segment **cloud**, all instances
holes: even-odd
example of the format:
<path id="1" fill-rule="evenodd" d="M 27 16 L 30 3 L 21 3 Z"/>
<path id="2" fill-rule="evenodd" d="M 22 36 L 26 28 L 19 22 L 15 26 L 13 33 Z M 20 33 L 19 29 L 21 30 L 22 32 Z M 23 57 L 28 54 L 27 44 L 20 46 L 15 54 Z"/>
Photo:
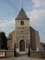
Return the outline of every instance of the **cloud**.
<path id="1" fill-rule="evenodd" d="M 14 25 L 15 24 L 15 20 L 13 19 L 9 20 L 0 20 L 0 27 L 5 27 L 6 25 L 13 24 Z"/>
<path id="2" fill-rule="evenodd" d="M 32 16 L 31 21 L 31 25 L 35 26 L 35 24 L 36 26 L 38 22 L 38 25 L 43 24 L 45 20 L 45 10 L 32 10 L 31 14 Z"/>
<path id="3" fill-rule="evenodd" d="M 0 20 L 0 31 L 4 31 L 8 37 L 9 32 L 13 31 L 15 28 L 15 20 L 13 19 L 9 19 L 11 20 Z"/>
<path id="4" fill-rule="evenodd" d="M 33 8 L 45 8 L 45 0 L 32 0 Z"/>

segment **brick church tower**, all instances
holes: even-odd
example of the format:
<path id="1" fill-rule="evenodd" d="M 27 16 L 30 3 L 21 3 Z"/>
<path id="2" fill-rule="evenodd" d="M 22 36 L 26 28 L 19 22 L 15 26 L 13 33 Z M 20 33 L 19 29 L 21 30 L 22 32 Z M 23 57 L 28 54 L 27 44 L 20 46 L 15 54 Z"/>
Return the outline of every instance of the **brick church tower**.
<path id="1" fill-rule="evenodd" d="M 20 54 L 24 54 L 28 52 L 28 48 L 30 41 L 30 30 L 29 19 L 26 14 L 23 8 L 22 7 L 18 15 L 15 20 L 15 27 L 16 25 L 15 34 L 15 39 L 16 47 L 16 51 Z"/>

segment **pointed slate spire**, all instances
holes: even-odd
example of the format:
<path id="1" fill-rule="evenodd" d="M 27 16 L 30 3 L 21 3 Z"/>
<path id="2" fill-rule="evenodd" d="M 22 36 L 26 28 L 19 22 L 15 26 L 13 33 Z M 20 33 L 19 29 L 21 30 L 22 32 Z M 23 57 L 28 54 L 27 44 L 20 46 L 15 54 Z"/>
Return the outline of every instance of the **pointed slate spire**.
<path id="1" fill-rule="evenodd" d="M 16 16 L 16 20 L 29 20 L 29 19 L 26 14 L 23 8 L 22 7 L 17 17 Z"/>

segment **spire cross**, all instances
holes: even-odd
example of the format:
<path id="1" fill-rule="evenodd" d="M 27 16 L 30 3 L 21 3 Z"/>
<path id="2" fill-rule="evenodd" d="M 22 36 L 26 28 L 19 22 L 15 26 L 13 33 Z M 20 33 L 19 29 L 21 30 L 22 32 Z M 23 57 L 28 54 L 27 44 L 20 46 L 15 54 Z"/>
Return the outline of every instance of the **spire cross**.
<path id="1" fill-rule="evenodd" d="M 23 7 L 23 0 L 20 0 L 21 6 L 22 9 Z"/>
<path id="2" fill-rule="evenodd" d="M 23 0 L 22 1 L 22 9 L 23 7 Z"/>

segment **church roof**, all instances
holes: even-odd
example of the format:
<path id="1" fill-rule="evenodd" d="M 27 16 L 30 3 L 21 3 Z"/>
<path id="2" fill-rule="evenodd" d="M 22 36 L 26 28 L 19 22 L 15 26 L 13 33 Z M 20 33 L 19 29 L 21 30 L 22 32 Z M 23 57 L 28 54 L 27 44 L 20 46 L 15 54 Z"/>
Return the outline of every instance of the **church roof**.
<path id="1" fill-rule="evenodd" d="M 25 12 L 23 8 L 22 7 L 17 17 L 16 16 L 16 20 L 25 20 L 23 19 L 28 20 L 29 20 L 29 19 Z"/>

